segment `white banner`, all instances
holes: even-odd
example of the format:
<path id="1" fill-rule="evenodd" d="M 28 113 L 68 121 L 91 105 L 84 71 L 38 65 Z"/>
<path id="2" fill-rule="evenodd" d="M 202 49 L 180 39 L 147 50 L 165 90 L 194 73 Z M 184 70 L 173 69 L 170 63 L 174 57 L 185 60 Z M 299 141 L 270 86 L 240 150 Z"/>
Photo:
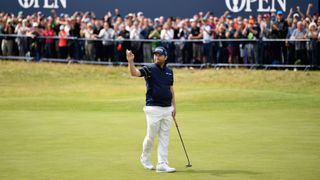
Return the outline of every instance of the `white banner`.
<path id="1" fill-rule="evenodd" d="M 32 8 L 39 8 L 52 9 L 67 8 L 67 0 L 18 0 L 19 3 L 21 7 L 25 9 Z"/>
<path id="2" fill-rule="evenodd" d="M 225 0 L 226 5 L 229 10 L 234 13 L 245 12 L 253 12 L 252 7 L 253 5 L 258 6 L 258 9 L 255 11 L 259 13 L 262 12 L 267 12 L 281 10 L 285 12 L 286 12 L 286 0 Z M 277 4 L 282 9 L 276 9 Z"/>

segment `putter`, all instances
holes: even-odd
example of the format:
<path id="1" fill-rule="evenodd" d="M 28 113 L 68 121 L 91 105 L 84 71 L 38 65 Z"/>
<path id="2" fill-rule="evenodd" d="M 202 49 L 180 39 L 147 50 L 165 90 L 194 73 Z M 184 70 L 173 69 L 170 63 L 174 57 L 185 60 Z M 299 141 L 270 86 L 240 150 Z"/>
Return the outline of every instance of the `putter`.
<path id="1" fill-rule="evenodd" d="M 182 137 L 177 123 L 175 117 L 174 118 L 174 122 L 180 138 L 184 151 L 187 159 L 188 163 L 186 166 L 186 168 L 191 167 L 192 167 L 192 164 L 191 164 L 186 150 Z"/>

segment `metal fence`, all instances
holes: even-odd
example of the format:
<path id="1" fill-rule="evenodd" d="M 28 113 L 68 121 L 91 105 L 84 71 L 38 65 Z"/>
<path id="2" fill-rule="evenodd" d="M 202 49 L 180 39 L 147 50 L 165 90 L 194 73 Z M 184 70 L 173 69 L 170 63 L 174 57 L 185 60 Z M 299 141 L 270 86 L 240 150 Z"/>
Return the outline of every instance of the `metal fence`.
<path id="1" fill-rule="evenodd" d="M 152 51 L 155 47 L 161 45 L 168 49 L 168 65 L 175 67 L 212 68 L 229 67 L 244 67 L 252 69 L 263 68 L 263 69 L 278 68 L 292 68 L 308 70 L 311 69 L 319 69 L 320 59 L 320 42 L 315 40 L 271 39 L 260 39 L 256 40 L 240 39 L 216 39 L 207 41 L 199 40 L 177 40 L 165 41 L 158 39 L 154 40 L 148 39 L 125 39 L 121 40 L 113 39 L 89 39 L 73 37 L 62 38 L 57 36 L 48 37 L 40 36 L 28 36 L 8 35 L 0 34 L 0 42 L 1 46 L 0 59 L 8 59 L 47 62 L 74 63 L 86 64 L 109 65 L 127 65 L 125 55 L 125 49 L 131 49 L 136 55 L 135 61 L 137 65 L 144 65 L 152 62 Z"/>

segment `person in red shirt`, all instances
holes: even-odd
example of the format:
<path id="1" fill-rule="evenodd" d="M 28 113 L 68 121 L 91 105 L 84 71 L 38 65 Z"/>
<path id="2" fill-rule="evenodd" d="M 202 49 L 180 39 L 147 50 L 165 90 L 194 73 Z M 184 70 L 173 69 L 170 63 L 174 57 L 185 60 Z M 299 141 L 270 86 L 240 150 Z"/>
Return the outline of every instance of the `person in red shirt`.
<path id="1" fill-rule="evenodd" d="M 47 37 L 49 37 L 45 39 L 45 57 L 48 58 L 53 58 L 54 46 L 54 39 L 52 38 L 55 34 L 55 33 L 51 26 L 51 23 L 48 23 L 46 26 L 46 28 L 44 32 L 43 31 L 43 36 Z"/>
<path id="2" fill-rule="evenodd" d="M 59 38 L 60 36 L 58 44 L 59 50 L 59 58 L 66 59 L 67 57 L 67 39 L 66 39 L 68 35 L 67 36 L 67 32 L 64 30 L 64 26 L 62 24 L 60 27 Z"/>

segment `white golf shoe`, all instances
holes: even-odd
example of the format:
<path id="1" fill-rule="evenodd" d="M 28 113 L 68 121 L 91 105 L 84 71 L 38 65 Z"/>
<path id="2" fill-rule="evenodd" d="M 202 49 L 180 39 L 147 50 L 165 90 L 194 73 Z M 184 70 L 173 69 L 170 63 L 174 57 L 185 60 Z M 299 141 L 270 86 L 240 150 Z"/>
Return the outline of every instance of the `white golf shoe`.
<path id="1" fill-rule="evenodd" d="M 151 162 L 146 162 L 142 161 L 142 158 L 140 161 L 142 165 L 144 168 L 144 169 L 149 170 L 153 170 L 154 168 L 154 167 Z"/>
<path id="2" fill-rule="evenodd" d="M 156 172 L 160 173 L 164 172 L 162 173 L 169 173 L 176 172 L 176 169 L 171 167 L 169 167 L 167 163 L 160 163 L 162 164 L 158 164 L 156 168 Z"/>

